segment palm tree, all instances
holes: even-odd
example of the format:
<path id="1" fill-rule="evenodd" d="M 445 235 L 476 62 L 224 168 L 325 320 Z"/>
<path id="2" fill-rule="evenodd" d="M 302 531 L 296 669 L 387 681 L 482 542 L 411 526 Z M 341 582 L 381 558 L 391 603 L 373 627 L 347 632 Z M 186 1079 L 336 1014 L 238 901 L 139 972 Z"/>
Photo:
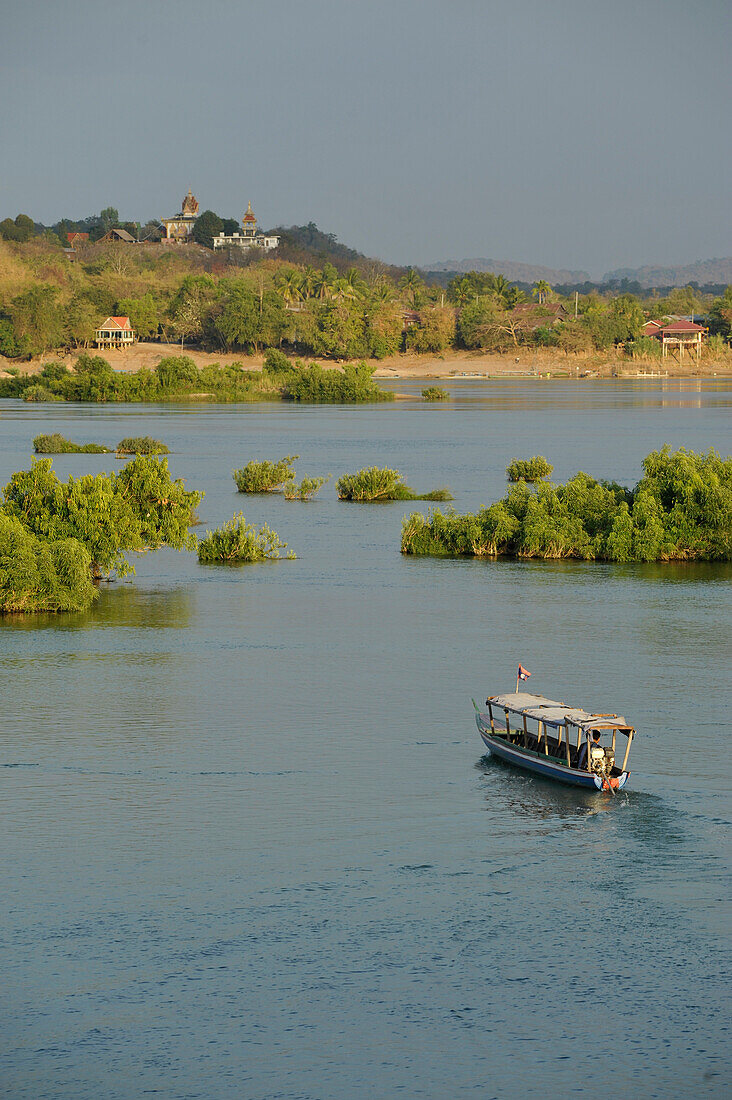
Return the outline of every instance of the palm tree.
<path id="1" fill-rule="evenodd" d="M 359 271 L 355 268 L 351 268 L 346 273 L 342 280 L 354 291 L 357 297 L 362 295 L 365 289 L 365 283 Z"/>
<path id="2" fill-rule="evenodd" d="M 337 279 L 331 293 L 331 297 L 336 301 L 356 301 L 360 296 L 359 290 L 346 276 Z"/>
<path id="3" fill-rule="evenodd" d="M 492 276 L 492 290 L 500 304 L 505 306 L 507 297 L 510 290 L 510 285 L 507 279 L 501 274 Z"/>
<path id="4" fill-rule="evenodd" d="M 424 284 L 422 279 L 416 270 L 410 267 L 404 276 L 400 279 L 399 286 L 405 293 L 413 308 L 418 310 L 422 297 L 422 291 Z"/>
<path id="5" fill-rule="evenodd" d="M 474 293 L 470 280 L 464 277 L 450 287 L 450 297 L 453 298 L 457 305 L 461 307 L 465 306 L 473 297 Z"/>
<path id="6" fill-rule="evenodd" d="M 322 271 L 317 274 L 315 286 L 315 292 L 318 298 L 325 300 L 331 297 L 337 280 L 337 274 L 336 270 L 331 264 L 327 263 L 324 267 Z"/>
<path id="7" fill-rule="evenodd" d="M 549 283 L 542 279 L 535 284 L 532 291 L 533 296 L 537 297 L 539 305 L 544 304 L 548 295 L 553 291 Z"/>
<path id="8" fill-rule="evenodd" d="M 395 295 L 393 284 L 380 276 L 374 282 L 369 291 L 369 298 L 372 304 L 387 304 L 394 301 Z"/>
<path id="9" fill-rule="evenodd" d="M 296 303 L 302 300 L 302 277 L 299 271 L 293 268 L 279 276 L 277 290 L 284 300 L 286 308 L 291 308 Z"/>
<path id="10" fill-rule="evenodd" d="M 307 265 L 302 272 L 301 281 L 301 288 L 303 297 L 308 298 L 312 297 L 316 290 L 318 279 L 318 273 L 312 265 Z"/>
<path id="11" fill-rule="evenodd" d="M 511 285 L 505 295 L 504 300 L 505 308 L 509 310 L 513 309 L 517 305 L 526 300 L 526 296 L 518 287 Z"/>

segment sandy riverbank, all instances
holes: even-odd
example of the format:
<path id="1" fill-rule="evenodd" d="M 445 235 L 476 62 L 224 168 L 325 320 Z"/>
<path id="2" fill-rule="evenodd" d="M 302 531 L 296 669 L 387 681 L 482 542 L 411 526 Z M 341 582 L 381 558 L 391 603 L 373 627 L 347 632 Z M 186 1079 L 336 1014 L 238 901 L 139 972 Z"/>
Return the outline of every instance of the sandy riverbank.
<path id="1" fill-rule="evenodd" d="M 667 358 L 661 367 L 658 361 L 633 361 L 612 355 L 566 356 L 551 350 L 519 348 L 514 355 L 463 351 L 450 351 L 438 356 L 402 354 L 374 362 L 376 379 L 430 380 L 471 377 L 486 378 L 540 378 L 683 377 L 732 377 L 732 359 L 715 361 L 705 360 L 699 365 L 687 357 L 682 363 Z M 212 364 L 244 363 L 248 370 L 261 370 L 264 358 L 263 354 L 248 356 L 237 353 L 208 352 L 186 347 L 181 351 L 180 345 L 155 342 L 139 342 L 130 349 L 100 352 L 116 371 L 135 371 L 141 368 L 152 369 L 164 357 L 183 354 L 189 357 L 200 367 Z M 57 353 L 47 354 L 27 363 L 15 364 L 0 357 L 0 374 L 6 365 L 17 365 L 22 372 L 37 374 L 46 362 L 61 361 L 72 366 L 79 352 Z M 306 363 L 319 362 L 324 369 L 340 369 L 342 364 L 305 358 Z"/>

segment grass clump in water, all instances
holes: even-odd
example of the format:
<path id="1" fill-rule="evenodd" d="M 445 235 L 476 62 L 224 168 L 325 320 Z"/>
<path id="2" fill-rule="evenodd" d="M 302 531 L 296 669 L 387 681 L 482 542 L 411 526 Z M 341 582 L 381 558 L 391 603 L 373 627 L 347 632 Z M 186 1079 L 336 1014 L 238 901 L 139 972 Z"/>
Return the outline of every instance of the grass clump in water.
<path id="1" fill-rule="evenodd" d="M 43 454 L 85 453 L 98 454 L 111 453 L 110 449 L 102 445 L 92 443 L 84 444 L 78 444 L 68 440 L 59 433 L 41 434 L 33 439 L 34 453 Z"/>
<path id="2" fill-rule="evenodd" d="M 198 545 L 198 555 L 200 563 L 244 563 L 280 559 L 280 549 L 287 549 L 287 543 L 281 541 L 278 535 L 265 522 L 259 530 L 252 524 L 247 523 L 242 513 L 237 513 L 221 527 L 207 533 Z M 287 558 L 296 558 L 294 551 L 288 551 Z"/>
<path id="3" fill-rule="evenodd" d="M 143 437 L 127 437 L 120 441 L 116 448 L 117 455 L 149 455 L 166 454 L 170 453 L 168 447 L 163 443 L 148 436 Z"/>
<path id="4" fill-rule="evenodd" d="M 239 492 L 246 493 L 262 493 L 278 491 L 287 483 L 295 480 L 295 471 L 292 464 L 300 455 L 290 455 L 275 462 L 265 461 L 252 461 L 242 468 L 233 471 L 233 476 Z"/>
<path id="5" fill-rule="evenodd" d="M 525 459 L 513 459 L 506 469 L 507 477 L 510 482 L 516 482 L 523 481 L 532 483 L 543 480 L 552 474 L 554 467 L 545 457 L 540 455 Z"/>
<path id="6" fill-rule="evenodd" d="M 402 481 L 399 471 L 387 468 L 379 468 L 374 466 L 360 470 L 354 474 L 343 475 L 337 482 L 337 493 L 340 500 L 359 502 L 374 502 L 394 500 L 416 500 L 447 501 L 453 499 L 447 488 L 435 490 L 426 494 L 417 494 Z"/>
<path id="7" fill-rule="evenodd" d="M 666 446 L 643 459 L 644 475 L 632 490 L 613 482 L 599 481 L 581 471 L 562 485 L 539 483 L 534 490 L 524 480 L 510 488 L 505 498 L 474 514 L 432 512 L 428 517 L 416 512 L 403 520 L 401 549 L 406 555 L 483 556 L 505 555 L 514 558 L 577 559 L 622 562 L 694 561 L 732 561 L 732 458 L 722 459 L 714 450 L 701 454 Z"/>
<path id="8" fill-rule="evenodd" d="M 287 482 L 284 486 L 284 493 L 285 499 L 290 500 L 309 501 L 330 478 L 330 474 L 328 477 L 303 478 L 299 484 L 294 480 Z"/>
<path id="9" fill-rule="evenodd" d="M 432 402 L 444 401 L 449 400 L 450 396 L 449 392 L 443 388 L 438 386 L 431 386 L 421 390 L 421 395 L 425 401 Z"/>

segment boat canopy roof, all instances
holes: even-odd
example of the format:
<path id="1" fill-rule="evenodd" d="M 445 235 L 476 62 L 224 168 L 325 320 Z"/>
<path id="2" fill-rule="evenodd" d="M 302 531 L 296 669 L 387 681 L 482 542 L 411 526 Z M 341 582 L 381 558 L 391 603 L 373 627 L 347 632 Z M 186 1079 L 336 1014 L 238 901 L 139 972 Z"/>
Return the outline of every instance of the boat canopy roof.
<path id="1" fill-rule="evenodd" d="M 562 703 L 540 696 L 524 692 L 494 695 L 487 700 L 491 704 L 542 722 L 552 726 L 560 726 L 568 722 L 584 730 L 597 729 L 615 729 L 626 731 L 631 729 L 622 716 L 592 713 L 576 707 L 568 707 Z"/>

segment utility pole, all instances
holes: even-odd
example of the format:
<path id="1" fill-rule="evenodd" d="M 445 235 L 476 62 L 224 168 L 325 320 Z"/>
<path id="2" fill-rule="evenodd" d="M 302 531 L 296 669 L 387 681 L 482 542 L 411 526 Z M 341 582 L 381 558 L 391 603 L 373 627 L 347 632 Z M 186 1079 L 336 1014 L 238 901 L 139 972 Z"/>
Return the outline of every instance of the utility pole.
<path id="1" fill-rule="evenodd" d="M 578 291 L 575 291 L 575 319 L 577 319 L 578 315 Z"/>

